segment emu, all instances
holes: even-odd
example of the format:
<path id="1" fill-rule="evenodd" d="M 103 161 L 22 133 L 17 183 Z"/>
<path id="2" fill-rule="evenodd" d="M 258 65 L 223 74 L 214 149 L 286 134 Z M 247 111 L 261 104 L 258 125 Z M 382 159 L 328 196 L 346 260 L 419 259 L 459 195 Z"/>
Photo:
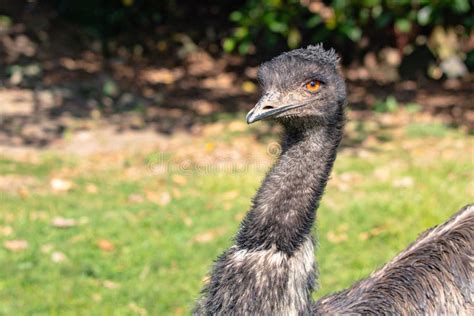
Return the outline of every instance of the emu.
<path id="1" fill-rule="evenodd" d="M 244 219 L 231 247 L 218 258 L 212 269 L 210 280 L 205 286 L 194 310 L 194 315 L 333 315 L 337 314 L 474 315 L 474 286 L 473 277 L 474 255 L 474 205 L 467 205 L 444 223 L 421 234 L 418 239 L 387 264 L 367 278 L 340 292 L 313 302 L 311 296 L 316 283 L 316 268 L 314 256 L 314 242 L 311 233 L 316 217 L 316 212 L 330 173 L 343 132 L 346 92 L 345 83 L 338 71 L 338 57 L 333 50 L 324 50 L 321 44 L 287 52 L 261 65 L 258 75 L 263 88 L 263 96 L 246 117 L 249 124 L 262 119 L 273 119 L 284 126 L 281 154 L 265 178 L 254 199 L 250 210 Z"/>

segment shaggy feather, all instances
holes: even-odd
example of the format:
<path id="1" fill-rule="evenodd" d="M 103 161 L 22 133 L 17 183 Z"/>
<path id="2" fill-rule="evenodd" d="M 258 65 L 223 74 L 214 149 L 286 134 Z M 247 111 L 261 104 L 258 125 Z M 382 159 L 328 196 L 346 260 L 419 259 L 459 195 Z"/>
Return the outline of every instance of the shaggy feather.
<path id="1" fill-rule="evenodd" d="M 298 104 L 311 102 L 309 106 L 296 108 L 275 117 L 285 128 L 282 144 L 282 153 L 263 181 L 235 238 L 235 244 L 219 257 L 212 268 L 210 281 L 206 284 L 194 311 L 195 315 L 283 315 L 336 314 L 398 314 L 409 315 L 430 314 L 463 315 L 473 314 L 473 252 L 474 206 L 466 207 L 444 224 L 421 235 L 419 239 L 389 263 L 366 279 L 359 282 L 348 289 L 322 299 L 315 304 L 311 301 L 311 293 L 315 287 L 317 271 L 314 260 L 314 246 L 311 232 L 316 216 L 316 212 L 330 174 L 342 136 L 346 95 L 345 83 L 337 71 L 338 58 L 333 50 L 327 51 L 318 45 L 285 53 L 262 65 L 259 71 L 259 78 L 264 88 L 264 94 L 260 104 Z M 309 94 L 301 88 L 308 79 L 321 81 L 321 90 L 316 94 Z"/>
<path id="2" fill-rule="evenodd" d="M 337 314 L 357 314 L 428 315 L 474 315 L 474 278 L 473 274 L 474 260 L 474 205 L 468 205 L 461 210 L 446 222 L 425 232 L 411 245 L 382 268 L 374 273 L 368 278 L 357 283 L 350 288 L 339 293 L 331 295 L 318 301 L 313 308 L 313 312 L 318 315 Z"/>

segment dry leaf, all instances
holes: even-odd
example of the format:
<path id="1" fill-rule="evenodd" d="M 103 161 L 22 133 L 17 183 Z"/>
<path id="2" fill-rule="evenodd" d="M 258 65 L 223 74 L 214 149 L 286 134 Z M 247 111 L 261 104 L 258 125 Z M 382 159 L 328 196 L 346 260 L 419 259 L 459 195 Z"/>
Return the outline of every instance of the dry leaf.
<path id="1" fill-rule="evenodd" d="M 28 247 L 28 242 L 25 240 L 8 240 L 4 242 L 4 247 L 8 250 L 16 252 L 26 250 Z"/>
<path id="2" fill-rule="evenodd" d="M 184 224 L 188 227 L 191 227 L 193 225 L 193 221 L 190 217 L 186 216 L 184 216 L 183 219 Z"/>
<path id="3" fill-rule="evenodd" d="M 370 238 L 378 235 L 386 231 L 386 226 L 380 226 L 376 227 L 367 232 L 361 232 L 359 235 L 359 239 L 362 240 L 366 240 Z"/>
<path id="4" fill-rule="evenodd" d="M 414 179 L 411 177 L 407 176 L 402 178 L 394 180 L 392 184 L 394 187 L 399 188 L 405 188 L 412 187 L 414 184 Z"/>
<path id="5" fill-rule="evenodd" d="M 242 90 L 243 90 L 248 93 L 254 93 L 257 89 L 257 87 L 253 82 L 249 81 L 244 81 L 242 84 Z"/>
<path id="6" fill-rule="evenodd" d="M 26 197 L 30 191 L 27 189 L 35 187 L 38 183 L 38 179 L 30 176 L 8 175 L 0 175 L 0 191 L 16 192 L 22 197 Z"/>
<path id="7" fill-rule="evenodd" d="M 347 223 L 343 223 L 337 227 L 337 231 L 340 232 L 347 232 L 349 228 L 349 225 Z"/>
<path id="8" fill-rule="evenodd" d="M 159 69 L 153 68 L 155 69 L 147 69 L 141 72 L 141 76 L 142 74 L 142 79 L 152 84 L 157 84 L 159 83 L 168 85 L 173 83 L 183 75 L 182 70 L 180 69 L 171 70 L 164 68 Z"/>
<path id="9" fill-rule="evenodd" d="M 187 182 L 187 181 L 186 177 L 185 177 L 181 175 L 174 175 L 173 174 L 172 179 L 175 184 L 181 185 L 185 185 Z"/>
<path id="10" fill-rule="evenodd" d="M 376 227 L 371 230 L 370 233 L 372 236 L 376 236 L 379 235 L 385 231 L 386 231 L 386 227 L 384 226 L 378 226 L 380 227 Z"/>
<path id="11" fill-rule="evenodd" d="M 365 241 L 366 240 L 370 237 L 370 236 L 369 232 L 361 232 L 359 235 L 359 240 Z"/>
<path id="12" fill-rule="evenodd" d="M 77 225 L 77 223 L 75 219 L 59 217 L 55 217 L 52 222 L 51 225 L 57 228 L 68 228 L 73 227 Z"/>
<path id="13" fill-rule="evenodd" d="M 71 181 L 59 178 L 53 178 L 52 180 L 51 178 L 50 185 L 51 189 L 55 192 L 66 192 L 72 189 L 73 184 Z"/>
<path id="14" fill-rule="evenodd" d="M 92 300 L 95 302 L 99 302 L 102 301 L 102 296 L 98 293 L 94 293 L 92 296 Z"/>
<path id="15" fill-rule="evenodd" d="M 361 181 L 362 177 L 360 174 L 353 172 L 344 172 L 346 173 L 336 174 L 332 180 L 332 184 L 336 186 L 339 190 L 345 192 L 349 191 L 353 184 L 357 183 Z"/>
<path id="16" fill-rule="evenodd" d="M 189 104 L 193 110 L 194 110 L 200 115 L 207 115 L 212 113 L 215 109 L 216 108 L 213 103 L 210 102 L 206 100 L 199 99 L 197 100 L 192 100 Z"/>
<path id="17" fill-rule="evenodd" d="M 194 242 L 201 244 L 207 243 L 213 240 L 217 237 L 225 233 L 226 231 L 224 227 L 220 227 L 220 228 L 207 231 L 196 235 L 192 240 Z"/>
<path id="18" fill-rule="evenodd" d="M 379 141 L 374 135 L 370 135 L 363 141 L 364 146 L 369 147 L 374 147 L 378 146 L 380 142 Z"/>
<path id="19" fill-rule="evenodd" d="M 222 198 L 225 200 L 233 200 L 238 197 L 240 193 L 238 192 L 240 191 L 235 190 L 234 191 L 230 191 L 226 192 L 222 195 Z"/>
<path id="20" fill-rule="evenodd" d="M 18 192 L 19 196 L 24 199 L 28 197 L 29 195 L 29 190 L 27 188 L 23 187 L 21 188 L 19 188 L 17 192 Z"/>
<path id="21" fill-rule="evenodd" d="M 166 174 L 168 170 L 168 166 L 164 164 L 156 164 L 152 166 L 151 165 L 151 170 L 154 175 L 162 175 Z"/>
<path id="22" fill-rule="evenodd" d="M 242 213 L 237 213 L 234 217 L 235 220 L 239 222 L 242 221 L 245 215 L 245 213 L 241 212 Z"/>
<path id="23" fill-rule="evenodd" d="M 112 289 L 116 289 L 120 287 L 120 284 L 117 283 L 110 280 L 105 280 L 103 281 L 103 285 L 105 288 Z"/>
<path id="24" fill-rule="evenodd" d="M 373 157 L 373 153 L 370 152 L 370 151 L 362 149 L 361 149 L 356 152 L 357 156 L 364 159 L 368 159 L 372 157 Z"/>
<path id="25" fill-rule="evenodd" d="M 342 233 L 338 234 L 332 231 L 331 231 L 327 233 L 327 238 L 330 243 L 337 244 L 347 240 L 348 238 L 347 234 L 346 233 Z"/>
<path id="26" fill-rule="evenodd" d="M 128 197 L 128 201 L 132 203 L 140 203 L 144 201 L 144 197 L 142 195 L 135 193 L 134 194 L 130 194 Z"/>
<path id="27" fill-rule="evenodd" d="M 200 244 L 207 243 L 215 239 L 216 235 L 217 234 L 213 231 L 209 231 L 196 235 L 193 239 L 193 241 Z"/>
<path id="28" fill-rule="evenodd" d="M 92 194 L 96 194 L 98 191 L 98 189 L 96 185 L 92 184 L 87 184 L 86 187 L 86 192 Z"/>
<path id="29" fill-rule="evenodd" d="M 235 132 L 243 132 L 247 131 L 248 127 L 247 124 L 242 121 L 238 120 L 240 121 L 232 121 L 229 125 L 228 127 L 230 131 Z"/>
<path id="30" fill-rule="evenodd" d="M 215 122 L 217 123 L 212 123 L 202 126 L 202 131 L 204 136 L 212 136 L 222 134 L 222 133 L 225 129 L 225 127 L 224 123 L 220 122 Z"/>
<path id="31" fill-rule="evenodd" d="M 40 249 L 42 253 L 45 253 L 46 254 L 52 251 L 53 247 L 53 245 L 51 244 L 44 244 L 46 245 L 42 245 Z"/>
<path id="32" fill-rule="evenodd" d="M 172 189 L 172 194 L 174 198 L 179 199 L 181 196 L 182 198 L 182 193 L 179 189 L 175 188 Z"/>
<path id="33" fill-rule="evenodd" d="M 339 173 L 338 178 L 342 181 L 348 183 L 355 183 L 359 182 L 362 178 L 363 177 L 359 174 L 355 172 L 345 172 L 340 174 Z"/>
<path id="34" fill-rule="evenodd" d="M 0 234 L 4 236 L 8 236 L 12 234 L 13 232 L 13 228 L 9 226 L 0 226 Z"/>
<path id="35" fill-rule="evenodd" d="M 76 235 L 69 239 L 69 241 L 71 244 L 75 244 L 79 242 L 84 241 L 86 238 L 86 236 L 82 234 L 77 234 L 79 235 Z"/>
<path id="36" fill-rule="evenodd" d="M 134 302 L 130 302 L 132 303 L 129 303 L 128 308 L 133 312 L 141 316 L 145 316 L 149 314 L 148 313 L 146 309 L 139 306 Z"/>
<path id="37" fill-rule="evenodd" d="M 377 179 L 382 180 L 384 181 L 389 179 L 391 171 L 386 167 L 382 167 L 377 169 L 376 169 L 373 174 Z"/>
<path id="38" fill-rule="evenodd" d="M 173 310 L 173 314 L 176 316 L 184 315 L 185 310 L 184 309 L 183 307 L 177 307 Z"/>
<path id="39" fill-rule="evenodd" d="M 170 203 L 171 201 L 171 195 L 167 192 L 158 193 L 150 191 L 149 190 L 146 194 L 147 199 L 151 202 L 155 203 L 161 206 L 164 206 Z"/>
<path id="40" fill-rule="evenodd" d="M 66 261 L 67 258 L 66 255 L 61 252 L 56 251 L 51 254 L 51 260 L 56 263 L 60 263 Z"/>
<path id="41" fill-rule="evenodd" d="M 207 142 L 205 145 L 205 151 L 208 153 L 212 152 L 215 148 L 216 147 L 215 143 L 211 142 Z"/>
<path id="42" fill-rule="evenodd" d="M 115 250 L 115 247 L 113 243 L 105 239 L 101 239 L 97 241 L 97 246 L 102 250 L 107 252 L 111 252 Z"/>
<path id="43" fill-rule="evenodd" d="M 233 204 L 230 202 L 224 202 L 222 205 L 223 210 L 226 211 L 230 210 L 232 208 Z"/>
<path id="44" fill-rule="evenodd" d="M 45 220 L 48 218 L 48 214 L 46 212 L 42 211 L 32 211 L 31 213 L 30 211 L 29 217 L 31 221 L 35 221 L 40 220 L 44 221 Z"/>

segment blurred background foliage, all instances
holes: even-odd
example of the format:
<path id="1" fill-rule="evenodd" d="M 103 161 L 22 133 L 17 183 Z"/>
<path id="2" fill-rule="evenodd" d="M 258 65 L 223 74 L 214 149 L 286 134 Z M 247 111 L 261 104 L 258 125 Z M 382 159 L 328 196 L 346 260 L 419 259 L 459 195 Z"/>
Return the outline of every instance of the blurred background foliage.
<path id="1" fill-rule="evenodd" d="M 346 62 L 361 58 L 369 51 L 378 51 L 385 47 L 396 47 L 401 58 L 409 55 L 426 46 L 438 62 L 458 57 L 472 67 L 473 59 L 472 51 L 465 51 L 458 45 L 450 46 L 446 37 L 453 36 L 460 42 L 471 33 L 474 21 L 469 2 L 465 0 L 447 1 L 388 1 L 376 0 L 354 1 L 338 0 L 329 2 L 305 0 L 282 1 L 276 0 L 262 1 L 248 0 L 242 7 L 232 12 L 229 17 L 235 24 L 230 36 L 224 40 L 223 46 L 226 51 L 237 51 L 241 54 L 256 53 L 257 46 L 272 55 L 276 46 L 281 49 L 295 48 L 303 44 L 315 42 L 327 42 L 338 49 Z"/>
<path id="2" fill-rule="evenodd" d="M 162 0 L 2 0 L 0 4 L 0 86 L 24 89 L 30 100 L 21 112 L 18 105 L 5 106 L 0 115 L 5 114 L 0 129 L 0 140 L 10 141 L 12 135 L 22 134 L 21 143 L 46 143 L 76 126 L 69 118 L 60 122 L 59 117 L 89 118 L 98 119 L 127 112 L 131 122 L 120 124 L 134 128 L 154 126 L 161 132 L 170 133 L 179 128 L 189 129 L 197 123 L 216 120 L 217 114 L 244 112 L 259 94 L 256 73 L 258 64 L 286 50 L 321 42 L 327 47 L 334 47 L 342 59 L 342 70 L 350 91 L 348 102 L 353 109 L 381 112 L 392 112 L 411 103 L 422 104 L 421 110 L 448 117 L 449 124 L 469 126 L 470 130 L 474 129 L 474 114 L 470 112 L 474 61 L 473 9 L 469 0 L 406 1 L 382 0 L 353 1 L 349 0 L 322 1 L 318 0 L 238 0 L 225 2 L 214 0 L 192 1 Z M 11 100 L 18 100 L 13 91 L 7 91 Z M 33 132 L 24 130 L 28 126 L 37 125 Z"/>
<path id="3" fill-rule="evenodd" d="M 225 52 L 236 53 L 261 60 L 284 50 L 322 41 L 339 50 L 346 64 L 363 60 L 368 52 L 379 52 L 388 47 L 395 49 L 385 58 L 401 69 L 406 60 L 410 66 L 410 57 L 424 60 L 420 65 L 432 78 L 439 79 L 443 74 L 449 77 L 461 76 L 474 67 L 472 28 L 474 23 L 470 0 L 407 1 L 381 0 L 352 1 L 348 0 L 322 1 L 316 0 L 244 0 L 227 2 L 208 0 L 204 1 L 146 0 L 41 0 L 36 1 L 18 0 L 3 6 L 3 16 L 0 21 L 4 26 L 10 18 L 15 18 L 15 10 L 19 11 L 21 7 L 32 5 L 47 7 L 58 17 L 80 27 L 90 37 L 100 39 L 102 52 L 106 56 L 113 56 L 122 45 L 137 53 L 146 53 L 184 48 L 187 52 L 195 44 L 214 54 Z"/>

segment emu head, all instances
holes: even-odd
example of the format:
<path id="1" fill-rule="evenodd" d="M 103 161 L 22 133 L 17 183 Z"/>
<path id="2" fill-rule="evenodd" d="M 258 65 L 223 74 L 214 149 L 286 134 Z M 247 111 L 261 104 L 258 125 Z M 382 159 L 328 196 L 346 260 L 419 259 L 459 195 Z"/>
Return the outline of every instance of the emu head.
<path id="1" fill-rule="evenodd" d="M 263 89 L 263 94 L 260 100 L 247 115 L 247 124 L 264 119 L 275 119 L 281 122 L 321 121 L 330 122 L 338 118 L 345 103 L 346 95 L 345 83 L 338 71 L 338 58 L 334 50 L 324 50 L 323 46 L 321 44 L 314 46 L 310 46 L 284 53 L 261 65 L 258 73 L 258 77 Z"/>

